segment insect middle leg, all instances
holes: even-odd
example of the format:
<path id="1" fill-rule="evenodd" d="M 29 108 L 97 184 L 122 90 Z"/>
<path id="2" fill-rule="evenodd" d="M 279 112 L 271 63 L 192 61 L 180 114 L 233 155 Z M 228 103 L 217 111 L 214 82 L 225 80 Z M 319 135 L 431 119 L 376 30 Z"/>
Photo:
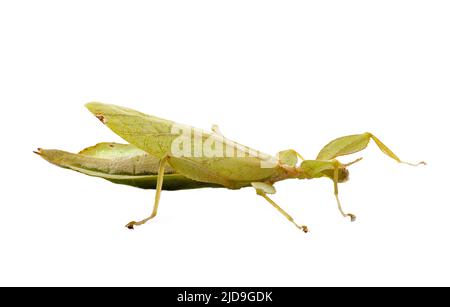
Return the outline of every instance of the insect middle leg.
<path id="1" fill-rule="evenodd" d="M 290 215 L 277 204 L 270 198 L 268 196 L 266 192 L 261 189 L 255 187 L 256 191 L 257 194 L 261 196 L 265 199 L 274 207 L 284 216 L 298 228 L 302 230 L 302 231 L 306 233 L 308 232 L 308 230 L 307 226 L 303 225 L 298 225 L 294 220 L 291 215 Z"/>
<path id="2" fill-rule="evenodd" d="M 161 193 L 164 176 L 164 172 L 165 166 L 167 162 L 167 157 L 163 157 L 165 158 L 161 159 L 158 171 L 157 183 L 156 187 L 156 191 L 153 209 L 151 215 L 148 217 L 138 222 L 134 221 L 129 222 L 126 226 L 129 229 L 134 229 L 134 226 L 138 226 L 144 224 L 148 221 L 156 216 L 157 214 L 158 207 Z"/>

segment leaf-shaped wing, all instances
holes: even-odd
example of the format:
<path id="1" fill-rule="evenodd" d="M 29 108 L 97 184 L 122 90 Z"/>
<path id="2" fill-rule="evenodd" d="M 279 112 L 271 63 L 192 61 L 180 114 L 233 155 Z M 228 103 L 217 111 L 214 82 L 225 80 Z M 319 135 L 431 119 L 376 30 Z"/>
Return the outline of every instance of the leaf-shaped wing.
<path id="1" fill-rule="evenodd" d="M 36 153 L 49 162 L 58 166 L 76 171 L 91 176 L 103 178 L 114 183 L 123 184 L 145 189 L 154 189 L 156 185 L 159 160 L 134 146 L 129 144 L 107 143 L 100 143 L 94 146 L 89 147 L 76 154 L 70 153 L 65 151 L 40 149 Z M 178 174 L 170 166 L 166 166 L 163 184 L 163 190 L 172 190 L 189 189 L 205 187 L 216 187 L 216 185 L 195 181 Z"/>
<path id="2" fill-rule="evenodd" d="M 147 115 L 131 109 L 114 105 L 92 102 L 85 105 L 89 111 L 95 115 L 98 119 L 126 141 L 147 152 L 156 158 L 161 159 L 169 153 L 173 140 L 180 136 L 180 133 L 172 133 L 172 129 L 174 122 L 166 120 L 153 116 Z"/>
<path id="3" fill-rule="evenodd" d="M 227 139 L 215 133 L 211 133 L 195 128 L 145 114 L 128 108 L 96 102 L 91 102 L 85 106 L 103 123 L 128 142 L 160 159 L 166 156 L 170 156 L 168 162 L 178 173 L 196 181 L 209 182 L 231 188 L 246 186 L 255 181 L 261 181 L 278 175 L 280 170 L 275 163 L 272 167 L 261 167 L 265 160 L 275 160 L 268 155 L 256 151 Z M 173 152 L 173 144 L 180 140 L 180 136 L 188 139 L 183 148 L 192 155 L 180 155 Z M 217 155 L 205 154 L 205 150 L 210 144 Z M 196 146 L 200 140 L 200 148 Z M 200 155 L 196 154 L 200 149 Z M 201 132 L 200 137 L 197 132 Z"/>

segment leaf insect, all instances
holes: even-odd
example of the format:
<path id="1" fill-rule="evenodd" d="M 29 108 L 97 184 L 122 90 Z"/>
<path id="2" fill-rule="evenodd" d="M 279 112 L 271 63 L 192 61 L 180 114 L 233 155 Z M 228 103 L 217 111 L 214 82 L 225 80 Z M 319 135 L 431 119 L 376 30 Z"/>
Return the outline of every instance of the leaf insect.
<path id="1" fill-rule="evenodd" d="M 363 158 L 359 158 L 347 164 L 339 162 L 336 158 L 362 151 L 372 139 L 380 150 L 389 157 L 400 163 L 416 166 L 426 162 L 412 163 L 403 161 L 375 136 L 369 132 L 341 137 L 334 140 L 325 145 L 314 160 L 305 160 L 299 153 L 292 149 L 281 151 L 274 157 L 237 143 L 224 137 L 217 126 L 213 125 L 211 132 L 152 116 L 124 107 L 96 102 L 91 102 L 85 105 L 92 114 L 129 144 L 101 143 L 87 148 L 76 154 L 58 150 L 39 149 L 35 152 L 48 161 L 58 166 L 96 177 L 100 177 L 115 183 L 156 190 L 152 213 L 142 220 L 129 222 L 126 227 L 130 229 L 144 224 L 156 216 L 162 190 L 178 190 L 210 187 L 217 188 L 239 189 L 245 187 L 253 187 L 258 195 L 263 198 L 299 229 L 308 232 L 308 227 L 297 222 L 268 195 L 276 193 L 274 183 L 288 179 L 311 179 L 324 177 L 331 179 L 339 212 L 354 222 L 356 215 L 344 211 L 339 200 L 338 185 L 345 182 L 349 179 L 348 167 Z"/>

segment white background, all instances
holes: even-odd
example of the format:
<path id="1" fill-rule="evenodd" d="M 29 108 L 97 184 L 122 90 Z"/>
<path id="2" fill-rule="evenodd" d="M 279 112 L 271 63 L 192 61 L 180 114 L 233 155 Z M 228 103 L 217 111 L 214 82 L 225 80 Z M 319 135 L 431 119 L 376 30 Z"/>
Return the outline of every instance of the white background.
<path id="1" fill-rule="evenodd" d="M 0 97 L 1 111 L 0 276 L 0 285 L 114 285 L 183 286 L 450 285 L 449 244 L 450 231 L 448 114 L 447 106 L 450 101 L 450 6 L 448 1 L 87 1 L 2 1 L 0 5 Z M 359 217 L 354 224 L 339 216 L 329 180 L 280 182 L 274 199 L 299 221 L 308 225 L 312 232 L 303 235 L 251 189 L 235 191 L 209 189 L 163 193 L 158 218 L 132 232 L 123 227 L 129 221 L 147 216 L 151 209 L 154 192 L 116 185 L 50 165 L 31 152 L 38 147 L 76 151 L 100 141 L 121 141 L 82 106 L 92 100 L 122 105 L 165 118 L 207 129 L 216 122 L 227 137 L 269 153 L 293 147 L 308 158 L 314 158 L 322 146 L 337 136 L 372 131 L 405 161 L 427 160 L 428 166 L 414 168 L 399 164 L 383 155 L 372 143 L 361 155 L 366 159 L 351 168 L 351 180 L 341 186 L 341 199 L 345 208 Z"/>

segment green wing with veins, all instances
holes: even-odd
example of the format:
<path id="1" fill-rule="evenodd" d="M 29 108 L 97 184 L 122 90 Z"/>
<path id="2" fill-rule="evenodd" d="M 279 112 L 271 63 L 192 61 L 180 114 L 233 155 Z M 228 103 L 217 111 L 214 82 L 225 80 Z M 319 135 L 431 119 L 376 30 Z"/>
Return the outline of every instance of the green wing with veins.
<path id="1" fill-rule="evenodd" d="M 114 183 L 127 185 L 145 189 L 153 189 L 156 187 L 159 159 L 156 158 L 130 144 L 107 143 L 105 142 L 87 148 L 76 154 L 60 150 L 49 149 L 39 149 L 36 153 L 49 162 L 60 167 L 73 170 L 90 176 L 103 178 Z M 174 190 L 191 189 L 207 187 L 219 187 L 213 184 L 195 181 L 178 174 L 170 166 L 165 168 L 165 173 L 163 185 L 163 190 Z"/>
<path id="2" fill-rule="evenodd" d="M 89 111 L 95 115 L 98 119 L 126 141 L 160 159 L 168 155 L 168 163 L 179 173 L 192 180 L 222 185 L 229 188 L 237 188 L 248 186 L 251 182 L 268 180 L 279 175 L 281 171 L 279 167 L 261 167 L 261 162 L 274 158 L 268 155 L 238 144 L 217 134 L 204 131 L 185 125 L 178 124 L 174 122 L 145 114 L 128 108 L 96 102 L 85 104 Z M 193 156 L 178 156 L 172 153 L 172 143 L 184 133 L 173 129 L 174 125 L 189 131 L 202 131 L 202 144 L 209 142 L 216 142 L 222 143 L 222 150 L 223 156 L 208 157 L 204 155 L 199 157 Z M 195 142 L 193 134 L 189 134 L 190 142 L 190 153 L 195 152 Z M 227 145 L 233 148 L 233 156 L 229 157 L 225 153 Z M 257 153 L 250 156 L 248 152 Z"/>

